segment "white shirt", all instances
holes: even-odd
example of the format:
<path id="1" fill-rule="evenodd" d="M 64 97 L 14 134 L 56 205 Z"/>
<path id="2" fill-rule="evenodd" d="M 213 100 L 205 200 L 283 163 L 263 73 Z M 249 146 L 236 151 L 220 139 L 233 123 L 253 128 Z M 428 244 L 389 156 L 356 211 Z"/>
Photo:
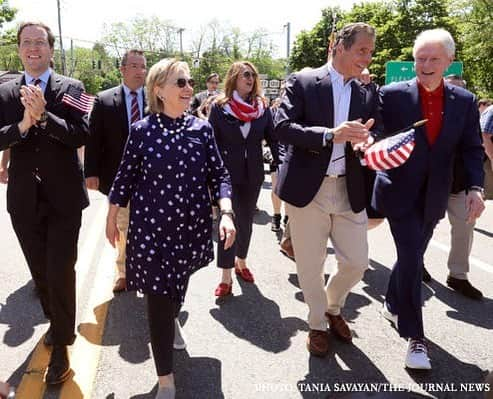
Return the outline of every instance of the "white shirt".
<path id="1" fill-rule="evenodd" d="M 353 78 L 344 83 L 344 76 L 337 72 L 330 62 L 328 66 L 331 82 L 333 94 L 333 107 L 334 117 L 333 126 L 335 127 L 348 120 L 351 96 L 351 85 Z M 345 164 L 345 149 L 346 143 L 333 143 L 333 147 L 331 157 L 326 175 L 342 175 L 346 173 Z"/>

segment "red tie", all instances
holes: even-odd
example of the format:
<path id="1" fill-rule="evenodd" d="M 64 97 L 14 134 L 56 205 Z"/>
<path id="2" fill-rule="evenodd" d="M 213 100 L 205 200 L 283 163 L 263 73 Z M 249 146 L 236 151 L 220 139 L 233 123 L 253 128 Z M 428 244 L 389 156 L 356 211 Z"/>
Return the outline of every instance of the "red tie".
<path id="1" fill-rule="evenodd" d="M 130 119 L 131 125 L 139 120 L 140 120 L 140 113 L 137 98 L 137 93 L 131 90 L 130 94 L 132 95 L 131 108 L 131 121 Z"/>

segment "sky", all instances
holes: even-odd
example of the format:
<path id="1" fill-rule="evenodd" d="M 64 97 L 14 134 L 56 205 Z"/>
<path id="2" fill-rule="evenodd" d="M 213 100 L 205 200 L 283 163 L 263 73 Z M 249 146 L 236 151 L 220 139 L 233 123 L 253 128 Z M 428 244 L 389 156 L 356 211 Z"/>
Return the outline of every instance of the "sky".
<path id="1" fill-rule="evenodd" d="M 286 30 L 282 27 L 289 21 L 291 25 L 291 41 L 302 29 L 309 30 L 320 20 L 322 8 L 333 6 L 339 6 L 344 9 L 349 9 L 356 0 L 208 0 L 160 0 L 61 0 L 62 33 L 63 37 L 90 41 L 95 41 L 101 37 L 103 23 L 124 22 L 137 15 L 144 16 L 155 15 L 163 19 L 171 20 L 184 29 L 183 37 L 185 48 L 190 37 L 201 25 L 205 25 L 213 19 L 239 27 L 242 32 L 248 32 L 260 27 L 267 29 L 271 34 L 272 41 L 283 50 L 281 54 L 285 56 L 286 40 Z M 58 32 L 57 9 L 57 0 L 10 0 L 8 4 L 18 9 L 16 21 L 31 20 L 40 20 L 48 24 L 54 32 Z"/>

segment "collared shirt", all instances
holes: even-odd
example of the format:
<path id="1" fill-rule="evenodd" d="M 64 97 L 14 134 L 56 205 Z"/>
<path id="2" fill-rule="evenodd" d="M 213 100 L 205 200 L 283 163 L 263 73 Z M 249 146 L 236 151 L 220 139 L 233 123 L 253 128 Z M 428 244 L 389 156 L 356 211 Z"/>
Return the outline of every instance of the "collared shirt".
<path id="1" fill-rule="evenodd" d="M 433 146 L 439 135 L 442 127 L 442 120 L 444 105 L 444 85 L 443 78 L 439 87 L 432 91 L 427 91 L 418 81 L 418 86 L 423 117 L 428 120 L 425 126 L 428 143 Z"/>
<path id="2" fill-rule="evenodd" d="M 351 97 L 351 85 L 353 78 L 344 83 L 344 76 L 335 70 L 330 62 L 328 66 L 331 81 L 333 96 L 333 109 L 334 117 L 333 126 L 335 127 L 348 120 Z M 333 143 L 331 158 L 326 174 L 335 175 L 341 175 L 345 174 L 345 169 L 346 165 L 345 160 L 345 149 L 346 143 Z"/>
<path id="3" fill-rule="evenodd" d="M 480 118 L 481 132 L 486 133 L 492 135 L 492 140 L 493 138 L 493 105 L 491 105 L 483 111 Z"/>
<path id="4" fill-rule="evenodd" d="M 44 94 L 50 77 L 52 72 L 52 71 L 49 67 L 45 72 L 38 77 L 36 78 L 32 76 L 27 72 L 24 73 L 25 76 L 25 80 L 26 84 L 34 84 L 34 80 L 39 79 L 42 81 L 39 84 L 39 86 L 43 92 Z"/>
<path id="5" fill-rule="evenodd" d="M 139 119 L 143 119 L 143 110 L 144 106 L 143 95 L 143 88 L 141 87 L 137 89 L 136 90 L 132 90 L 125 85 L 123 83 L 123 88 L 125 95 L 125 101 L 127 113 L 129 131 L 130 131 L 131 123 L 131 106 L 133 97 L 131 93 L 133 91 L 137 92 L 137 100 L 139 108 Z"/>

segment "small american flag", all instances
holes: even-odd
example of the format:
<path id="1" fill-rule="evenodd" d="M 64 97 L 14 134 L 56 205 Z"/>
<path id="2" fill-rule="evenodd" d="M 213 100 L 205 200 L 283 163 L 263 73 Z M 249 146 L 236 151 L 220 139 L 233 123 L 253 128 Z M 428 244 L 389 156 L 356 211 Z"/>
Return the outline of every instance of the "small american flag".
<path id="1" fill-rule="evenodd" d="M 402 133 L 389 137 L 374 144 L 364 153 L 364 162 L 368 168 L 375 170 L 385 170 L 398 167 L 405 163 L 410 156 L 415 146 L 415 129 L 411 129 Z"/>
<path id="2" fill-rule="evenodd" d="M 68 88 L 67 92 L 64 93 L 62 100 L 62 102 L 85 113 L 89 113 L 91 111 L 95 98 L 96 97 L 85 93 L 83 89 L 70 85 Z"/>

